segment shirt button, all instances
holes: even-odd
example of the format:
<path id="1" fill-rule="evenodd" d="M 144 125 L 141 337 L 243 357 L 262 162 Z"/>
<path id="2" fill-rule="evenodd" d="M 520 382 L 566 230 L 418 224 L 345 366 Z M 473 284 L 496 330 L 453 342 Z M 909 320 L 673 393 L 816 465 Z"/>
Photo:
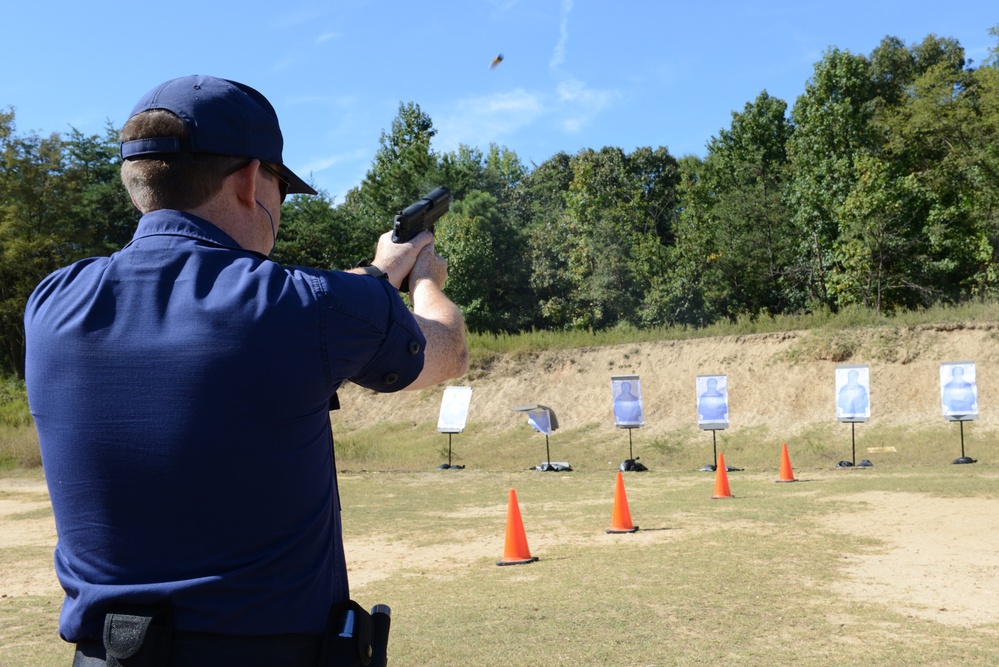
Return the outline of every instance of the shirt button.
<path id="1" fill-rule="evenodd" d="M 391 385 L 398 381 L 399 377 L 397 373 L 387 373 L 383 378 L 383 383 L 387 385 Z"/>
<path id="2" fill-rule="evenodd" d="M 408 345 L 408 350 L 411 355 L 417 355 L 420 351 L 420 344 L 415 340 L 411 340 Z"/>

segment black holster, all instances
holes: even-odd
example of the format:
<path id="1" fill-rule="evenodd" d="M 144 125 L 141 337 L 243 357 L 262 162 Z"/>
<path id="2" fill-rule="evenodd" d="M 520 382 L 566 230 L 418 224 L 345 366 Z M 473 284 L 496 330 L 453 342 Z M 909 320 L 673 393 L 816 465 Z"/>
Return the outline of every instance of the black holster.
<path id="1" fill-rule="evenodd" d="M 106 615 L 102 636 L 106 654 L 106 664 L 110 667 L 168 667 L 169 657 L 173 628 L 172 614 L 169 609 L 159 609 L 151 612 L 146 608 L 140 609 L 126 609 Z"/>
<path id="2" fill-rule="evenodd" d="M 336 605 L 330 614 L 326 628 L 320 662 L 321 667 L 387 667 L 387 648 L 391 619 L 391 611 L 387 605 L 376 605 L 369 614 L 354 601 L 350 600 Z"/>
<path id="3" fill-rule="evenodd" d="M 320 667 L 370 667 L 373 654 L 373 626 L 370 614 L 352 600 L 347 600 L 334 606 L 330 613 L 324 635 L 320 661 Z"/>

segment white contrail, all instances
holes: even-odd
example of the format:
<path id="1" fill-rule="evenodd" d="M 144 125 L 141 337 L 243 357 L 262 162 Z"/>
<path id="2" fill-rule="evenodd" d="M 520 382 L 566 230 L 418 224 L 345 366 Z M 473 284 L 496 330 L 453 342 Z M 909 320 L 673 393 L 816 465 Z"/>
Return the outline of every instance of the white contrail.
<path id="1" fill-rule="evenodd" d="M 549 65 L 550 69 L 556 69 L 560 67 L 565 60 L 566 45 L 568 40 L 568 21 L 569 15 L 573 7 L 573 0 L 562 0 L 562 17 L 560 27 L 560 34 L 558 42 L 555 47 Z"/>

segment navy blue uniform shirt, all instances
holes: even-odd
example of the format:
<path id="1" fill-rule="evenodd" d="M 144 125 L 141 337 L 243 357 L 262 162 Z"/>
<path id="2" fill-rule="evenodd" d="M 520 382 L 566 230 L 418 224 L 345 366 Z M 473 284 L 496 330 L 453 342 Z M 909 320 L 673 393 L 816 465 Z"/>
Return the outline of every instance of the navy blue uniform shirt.
<path id="1" fill-rule="evenodd" d="M 243 248 L 215 226 L 193 215 L 164 210 L 144 215 L 130 244 L 111 257 L 82 260 L 47 277 L 29 298 L 25 316 L 27 340 L 26 379 L 58 532 L 54 568 L 66 593 L 59 632 L 68 642 L 100 637 L 104 615 L 112 605 L 170 601 L 180 630 L 243 635 L 321 632 L 331 603 L 348 598 L 328 409 L 331 396 L 346 379 L 379 392 L 403 389 L 422 371 L 425 340 L 413 316 L 389 281 L 340 272 L 282 266 Z"/>

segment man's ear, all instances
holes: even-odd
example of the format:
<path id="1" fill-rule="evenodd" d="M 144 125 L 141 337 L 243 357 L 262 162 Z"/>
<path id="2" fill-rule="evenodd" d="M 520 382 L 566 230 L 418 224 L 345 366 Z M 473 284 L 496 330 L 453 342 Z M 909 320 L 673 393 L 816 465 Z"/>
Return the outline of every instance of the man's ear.
<path id="1" fill-rule="evenodd" d="M 250 209 L 255 209 L 257 205 L 256 202 L 257 197 L 256 192 L 257 176 L 260 166 L 259 160 L 253 160 L 245 166 L 230 176 L 229 180 L 239 203 Z"/>

